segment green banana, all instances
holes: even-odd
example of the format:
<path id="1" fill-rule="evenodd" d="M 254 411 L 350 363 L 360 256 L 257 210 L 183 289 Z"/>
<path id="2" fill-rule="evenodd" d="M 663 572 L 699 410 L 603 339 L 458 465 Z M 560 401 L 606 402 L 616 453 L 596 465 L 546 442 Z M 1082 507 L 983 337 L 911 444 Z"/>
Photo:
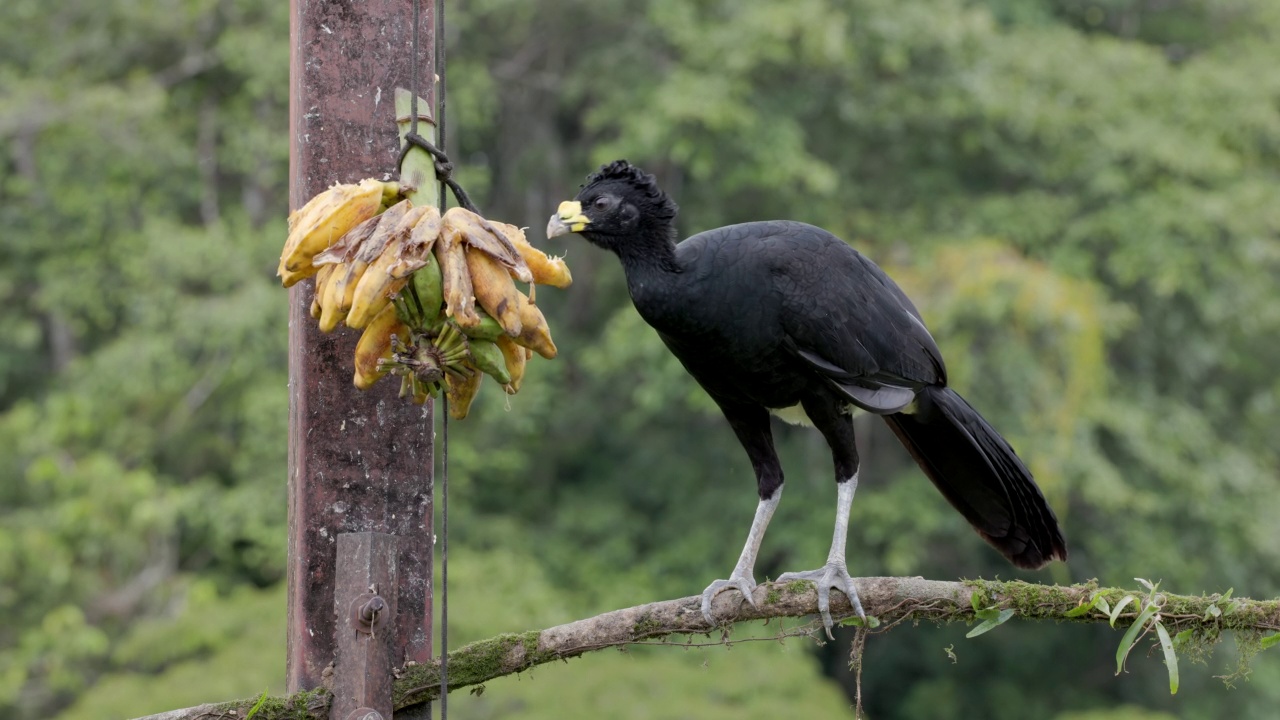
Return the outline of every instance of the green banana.
<path id="1" fill-rule="evenodd" d="M 419 326 L 425 328 L 433 327 L 440 317 L 444 301 L 443 294 L 442 277 L 440 267 L 433 253 L 427 253 L 428 260 L 424 266 L 414 272 L 412 282 L 423 314 L 419 321 Z M 411 309 L 416 313 L 417 308 Z"/>
<path id="2" fill-rule="evenodd" d="M 490 375 L 501 385 L 505 385 L 511 381 L 511 376 L 506 366 L 502 352 L 493 341 L 472 338 L 469 343 L 469 348 L 472 360 L 477 368 Z"/>
<path id="3" fill-rule="evenodd" d="M 469 338 L 488 341 L 492 341 L 506 334 L 504 330 L 497 320 L 479 307 L 474 310 L 480 319 L 479 323 L 471 327 L 464 327 L 460 328 Z"/>

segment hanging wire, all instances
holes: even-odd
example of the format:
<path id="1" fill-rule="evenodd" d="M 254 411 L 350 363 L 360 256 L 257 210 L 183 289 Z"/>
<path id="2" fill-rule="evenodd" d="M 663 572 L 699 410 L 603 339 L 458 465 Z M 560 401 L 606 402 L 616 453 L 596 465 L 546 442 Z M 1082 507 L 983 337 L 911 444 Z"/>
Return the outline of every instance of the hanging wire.
<path id="1" fill-rule="evenodd" d="M 441 720 L 447 720 L 448 690 L 448 449 L 449 411 L 447 394 L 442 394 L 444 410 L 442 421 L 442 451 L 441 516 L 442 520 L 441 573 L 441 631 L 440 698 Z M 436 102 L 435 115 L 437 126 L 437 141 L 442 150 L 446 148 L 446 77 L 444 0 L 436 0 L 436 13 L 434 28 L 435 71 L 439 78 L 436 88 Z M 460 185 L 450 180 L 451 165 L 443 175 L 439 171 L 439 158 L 437 158 L 437 176 L 440 181 L 438 193 L 441 214 L 445 211 L 447 204 L 446 185 L 450 186 L 458 196 L 460 202 L 470 203 Z M 416 12 L 418 0 L 414 0 Z"/>
<path id="2" fill-rule="evenodd" d="M 418 113 L 419 79 L 417 66 L 420 43 L 420 0 L 413 0 L 413 11 L 411 79 L 410 126 L 398 162 L 400 167 L 411 148 L 418 147 L 432 156 L 435 173 L 439 183 L 439 208 L 442 214 L 447 208 L 447 190 L 451 191 L 461 207 L 479 215 L 479 211 L 459 183 L 452 178 L 453 165 L 444 151 L 446 140 L 446 82 L 445 23 L 444 0 L 434 2 L 434 65 L 437 77 L 435 92 L 436 105 L 434 115 L 438 147 L 418 133 Z M 447 720 L 448 672 L 448 398 L 443 396 L 440 479 L 441 521 L 440 544 L 441 548 L 440 691 L 441 720 Z M 433 717 L 432 703 L 427 702 L 427 718 Z"/>

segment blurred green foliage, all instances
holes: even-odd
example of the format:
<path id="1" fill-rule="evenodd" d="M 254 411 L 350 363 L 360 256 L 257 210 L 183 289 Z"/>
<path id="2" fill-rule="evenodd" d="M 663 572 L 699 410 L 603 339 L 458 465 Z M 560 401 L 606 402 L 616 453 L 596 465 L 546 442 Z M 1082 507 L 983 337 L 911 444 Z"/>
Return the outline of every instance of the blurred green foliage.
<path id="1" fill-rule="evenodd" d="M 536 228 L 597 163 L 624 156 L 654 172 L 679 203 L 685 234 L 731 222 L 787 216 L 831 228 L 882 264 L 913 294 L 947 356 L 953 383 L 1007 435 L 1032 466 L 1068 530 L 1072 561 L 1027 578 L 1124 584 L 1141 575 L 1180 593 L 1226 589 L 1257 598 L 1280 595 L 1280 524 L 1276 524 L 1280 366 L 1280 6 L 1272 0 L 800 0 L 786 3 L 674 0 L 477 0 L 450 6 L 450 136 L 462 179 L 489 215 Z M 0 296 L 0 662 L 0 716 L 118 717 L 282 688 L 287 303 L 272 274 L 287 208 L 288 4 L 227 0 L 119 0 L 54 8 L 31 0 L 0 4 Z M 575 286 L 538 295 L 562 349 L 556 362 L 534 361 L 523 393 L 509 400 L 491 389 L 453 434 L 455 641 L 534 627 L 641 602 L 695 593 L 733 564 L 755 502 L 750 468 L 725 423 L 629 306 L 616 262 L 571 237 L 550 244 L 574 267 Z M 1136 656 L 1120 679 L 1109 668 L 1118 636 L 1110 629 L 1011 625 L 966 643 L 962 628 L 907 628 L 869 642 L 863 682 L 872 718 L 1270 718 L 1280 695 L 1280 665 L 1265 653 L 1253 662 L 1253 681 L 1228 691 L 1214 676 L 1235 669 L 1225 647 L 1207 668 L 1184 663 L 1180 695 L 1171 699 L 1160 661 Z M 649 648 L 494 682 L 483 697 L 454 700 L 461 717 L 615 715 L 624 705 L 645 716 L 833 715 L 850 702 L 846 642 L 811 653 L 764 643 L 699 653 Z M 1015 577 L 928 485 L 875 418 L 858 420 L 866 467 L 848 544 L 854 573 Z M 815 564 L 826 548 L 832 512 L 829 458 L 818 434 L 781 425 L 777 432 L 790 486 L 761 554 L 760 576 Z"/>

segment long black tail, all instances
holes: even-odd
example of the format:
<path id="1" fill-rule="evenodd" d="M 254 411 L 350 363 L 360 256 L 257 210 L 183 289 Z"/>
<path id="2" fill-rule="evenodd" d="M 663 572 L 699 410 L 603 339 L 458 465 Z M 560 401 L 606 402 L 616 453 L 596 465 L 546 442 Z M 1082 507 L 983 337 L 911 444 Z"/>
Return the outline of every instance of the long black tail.
<path id="1" fill-rule="evenodd" d="M 946 498 L 971 524 L 983 538 L 1019 567 L 1036 569 L 1055 559 L 1067 560 L 1067 547 L 1056 518 L 1030 473 L 1006 441 L 958 394 L 946 387 L 927 387 L 917 395 L 916 411 L 883 416 L 920 466 Z"/>

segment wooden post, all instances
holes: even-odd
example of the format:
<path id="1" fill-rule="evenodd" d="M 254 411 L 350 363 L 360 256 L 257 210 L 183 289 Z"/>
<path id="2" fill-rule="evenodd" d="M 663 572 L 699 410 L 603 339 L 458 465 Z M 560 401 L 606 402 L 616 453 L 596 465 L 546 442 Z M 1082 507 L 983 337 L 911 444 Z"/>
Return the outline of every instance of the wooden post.
<path id="1" fill-rule="evenodd" d="M 336 654 L 335 632 L 351 629 L 335 618 L 335 565 L 338 536 L 344 533 L 377 533 L 394 536 L 394 543 L 376 545 L 396 552 L 396 614 L 388 631 L 393 667 L 409 661 L 426 662 L 431 658 L 432 579 L 432 404 L 420 407 L 397 398 L 398 382 L 386 379 L 365 393 L 354 389 L 352 359 L 358 332 L 343 328 L 330 335 L 321 334 L 308 311 L 315 284 L 309 279 L 291 289 L 290 335 L 289 536 L 288 581 L 287 684 L 289 692 L 316 688 Z M 413 0 L 291 0 L 290 205 L 295 209 L 330 184 L 393 174 L 399 150 L 394 105 L 394 89 L 411 85 L 411 62 L 417 62 L 421 96 L 434 101 L 434 34 L 430 2 L 422 1 L 418 57 L 412 52 Z M 429 114 L 430 103 L 419 114 Z"/>

